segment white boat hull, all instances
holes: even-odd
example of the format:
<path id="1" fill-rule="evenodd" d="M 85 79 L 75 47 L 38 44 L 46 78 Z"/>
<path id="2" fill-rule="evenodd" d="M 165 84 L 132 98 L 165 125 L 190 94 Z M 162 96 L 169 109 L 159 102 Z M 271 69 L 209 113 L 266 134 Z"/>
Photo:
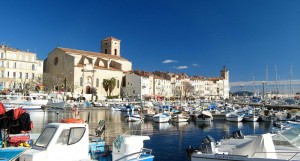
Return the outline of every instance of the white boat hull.
<path id="1" fill-rule="evenodd" d="M 254 122 L 258 121 L 259 117 L 257 116 L 252 116 L 248 117 L 244 117 L 243 120 L 249 122 Z"/>
<path id="2" fill-rule="evenodd" d="M 169 116 L 162 114 L 158 114 L 153 116 L 153 121 L 159 123 L 168 122 L 170 120 L 170 116 Z"/>
<path id="3" fill-rule="evenodd" d="M 232 122 L 240 122 L 244 119 L 243 118 L 242 116 L 237 116 L 239 117 L 226 117 L 226 120 Z"/>

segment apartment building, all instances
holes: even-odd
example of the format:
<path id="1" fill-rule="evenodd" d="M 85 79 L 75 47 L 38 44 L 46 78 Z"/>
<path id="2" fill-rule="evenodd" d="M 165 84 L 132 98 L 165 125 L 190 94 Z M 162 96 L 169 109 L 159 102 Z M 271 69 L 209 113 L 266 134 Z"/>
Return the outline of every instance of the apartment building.
<path id="1" fill-rule="evenodd" d="M 1 45 L 0 48 L 0 88 L 1 90 L 5 89 L 10 90 L 17 90 L 23 88 L 23 86 L 27 83 L 32 83 L 36 82 L 37 84 L 39 77 L 40 79 L 43 73 L 43 61 L 38 59 L 36 53 L 30 52 L 28 50 L 24 51 L 19 49 L 13 48 L 9 46 L 5 45 Z"/>
<path id="2" fill-rule="evenodd" d="M 178 98 L 186 96 L 192 98 L 199 98 L 208 100 L 215 99 L 224 99 L 229 98 L 229 72 L 224 65 L 219 77 L 203 77 L 197 76 L 189 77 L 184 73 L 180 74 L 165 72 L 154 71 L 156 72 L 135 71 L 125 74 L 126 84 L 124 84 L 124 89 L 131 89 L 126 93 L 132 96 L 137 96 L 150 97 L 154 99 L 157 97 L 172 98 Z M 192 90 L 186 92 L 187 88 L 187 84 L 191 86 Z"/>

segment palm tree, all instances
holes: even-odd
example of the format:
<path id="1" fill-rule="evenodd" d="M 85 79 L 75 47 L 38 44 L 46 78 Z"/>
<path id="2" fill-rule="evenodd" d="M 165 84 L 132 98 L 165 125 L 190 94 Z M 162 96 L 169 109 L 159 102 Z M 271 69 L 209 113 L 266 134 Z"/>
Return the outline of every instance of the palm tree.
<path id="1" fill-rule="evenodd" d="M 108 92 L 110 84 L 110 80 L 108 79 L 104 79 L 102 84 L 104 89 L 105 89 L 105 90 L 107 94 L 108 97 Z"/>
<path id="2" fill-rule="evenodd" d="M 110 80 L 109 89 L 109 95 L 110 97 L 112 92 L 116 86 L 116 79 L 115 78 L 111 78 Z"/>
<path id="3" fill-rule="evenodd" d="M 107 94 L 107 96 L 111 96 L 112 91 L 113 91 L 116 86 L 116 79 L 114 78 L 110 78 L 112 79 L 104 79 L 102 85 L 103 83 L 103 86 Z"/>

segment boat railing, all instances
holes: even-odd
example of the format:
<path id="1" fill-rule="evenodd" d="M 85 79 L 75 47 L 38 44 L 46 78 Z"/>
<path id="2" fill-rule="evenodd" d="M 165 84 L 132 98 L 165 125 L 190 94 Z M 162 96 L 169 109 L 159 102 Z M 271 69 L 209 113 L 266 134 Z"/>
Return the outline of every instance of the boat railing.
<path id="1" fill-rule="evenodd" d="M 257 155 L 266 154 L 276 154 L 277 159 L 292 160 L 294 160 L 295 156 L 296 157 L 298 158 L 295 160 L 299 160 L 300 158 L 300 151 L 292 152 L 294 151 L 291 151 L 287 152 L 256 152 L 250 157 L 252 158 L 256 158 Z"/>
<path id="2" fill-rule="evenodd" d="M 143 148 L 138 152 L 132 153 L 124 156 L 115 160 L 115 161 L 119 161 L 131 156 L 139 154 L 138 155 L 136 158 L 138 160 L 141 156 L 141 154 L 146 154 L 151 155 L 152 153 L 152 149 L 144 148 Z"/>

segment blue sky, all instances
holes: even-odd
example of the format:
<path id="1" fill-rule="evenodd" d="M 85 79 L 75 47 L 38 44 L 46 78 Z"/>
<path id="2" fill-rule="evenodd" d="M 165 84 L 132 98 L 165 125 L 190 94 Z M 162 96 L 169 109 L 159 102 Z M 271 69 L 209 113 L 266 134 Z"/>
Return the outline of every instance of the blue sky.
<path id="1" fill-rule="evenodd" d="M 300 79 L 300 28 L 300 1 L 296 0 L 192 0 L 188 1 L 180 0 L 114 0 L 108 1 L 92 0 L 31 0 L 27 1 L 15 0 L 1 1 L 1 9 L 0 42 L 23 50 L 27 49 L 38 54 L 38 58 L 44 60 L 49 52 L 58 46 L 69 48 L 99 52 L 101 40 L 109 36 L 115 37 L 121 40 L 121 56 L 133 62 L 133 69 L 152 71 L 157 70 L 175 72 L 184 72 L 189 75 L 218 76 L 221 69 L 225 64 L 230 72 L 230 81 L 246 81 L 259 80 L 266 80 L 266 66 L 268 66 L 268 80 L 275 80 L 275 65 L 277 69 L 278 80 L 290 79 L 290 66 L 292 65 L 293 79 Z"/>

